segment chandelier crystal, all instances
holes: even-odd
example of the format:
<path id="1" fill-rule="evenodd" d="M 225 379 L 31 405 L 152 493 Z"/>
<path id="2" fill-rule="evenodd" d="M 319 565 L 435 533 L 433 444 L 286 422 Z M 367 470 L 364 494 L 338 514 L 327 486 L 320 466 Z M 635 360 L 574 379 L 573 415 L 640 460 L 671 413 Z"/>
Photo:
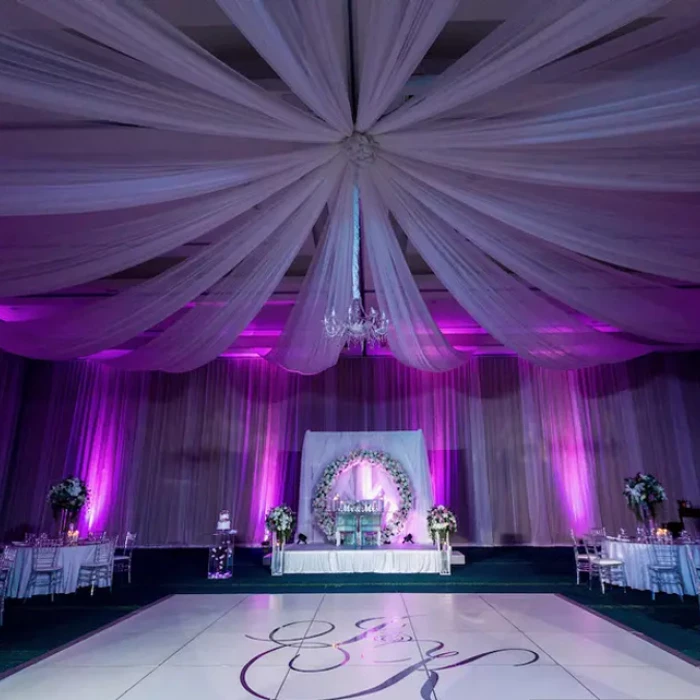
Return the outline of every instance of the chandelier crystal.
<path id="1" fill-rule="evenodd" d="M 334 308 L 324 318 L 324 323 L 326 335 L 331 338 L 342 338 L 347 348 L 358 347 L 362 350 L 366 346 L 386 345 L 389 325 L 389 320 L 384 312 L 380 312 L 371 307 L 368 314 L 364 308 L 360 293 L 359 272 L 360 232 L 359 209 L 359 194 L 356 186 L 353 193 L 353 242 L 352 267 L 353 299 L 344 316 L 338 315 Z"/>

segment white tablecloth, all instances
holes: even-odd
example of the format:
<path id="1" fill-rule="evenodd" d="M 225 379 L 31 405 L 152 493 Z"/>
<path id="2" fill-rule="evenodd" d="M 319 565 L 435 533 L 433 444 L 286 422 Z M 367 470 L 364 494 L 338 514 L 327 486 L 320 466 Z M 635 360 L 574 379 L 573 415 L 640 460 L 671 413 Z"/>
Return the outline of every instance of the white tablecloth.
<path id="1" fill-rule="evenodd" d="M 57 563 L 63 567 L 63 579 L 58 588 L 57 593 L 72 593 L 76 591 L 78 586 L 79 571 L 82 564 L 94 561 L 98 544 L 87 544 L 61 547 Z M 25 598 L 27 590 L 27 586 L 32 568 L 32 547 L 17 547 L 17 556 L 8 583 L 7 597 Z M 47 576 L 40 576 L 32 595 L 49 594 L 49 589 Z M 100 587 L 109 587 L 109 581 L 101 580 L 96 585 Z"/>
<path id="2" fill-rule="evenodd" d="M 437 549 L 429 547 L 407 547 L 399 549 L 381 548 L 361 550 L 334 548 L 295 547 L 285 548 L 284 557 L 284 574 L 371 573 L 388 574 L 431 573 L 435 574 L 440 572 L 440 558 Z"/>
<path id="3" fill-rule="evenodd" d="M 603 546 L 605 556 L 623 561 L 625 565 L 625 571 L 628 587 L 640 590 L 651 590 L 650 578 L 648 568 L 653 561 L 652 545 L 643 543 L 606 540 Z M 679 555 L 680 567 L 683 579 L 684 594 L 697 595 L 688 555 L 692 554 L 694 561 L 700 562 L 700 545 L 674 545 L 679 547 Z M 670 593 L 679 593 L 676 587 L 661 584 L 661 590 Z"/>

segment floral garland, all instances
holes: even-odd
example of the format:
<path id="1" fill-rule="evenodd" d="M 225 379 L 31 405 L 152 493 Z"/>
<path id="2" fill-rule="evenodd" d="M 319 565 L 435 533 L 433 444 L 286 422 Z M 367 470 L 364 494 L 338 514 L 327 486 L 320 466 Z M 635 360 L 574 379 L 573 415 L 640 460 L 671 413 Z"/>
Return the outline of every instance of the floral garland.
<path id="1" fill-rule="evenodd" d="M 427 523 L 429 532 L 434 543 L 438 540 L 442 541 L 446 539 L 446 532 L 455 533 L 457 530 L 457 522 L 455 514 L 443 505 L 437 505 L 430 509 L 427 514 Z"/>
<path id="2" fill-rule="evenodd" d="M 328 511 L 328 502 L 332 487 L 341 473 L 358 462 L 364 462 L 381 467 L 392 479 L 396 485 L 400 500 L 398 508 L 382 529 L 381 535 L 383 544 L 389 543 L 391 539 L 400 533 L 413 506 L 413 492 L 407 475 L 400 463 L 384 452 L 372 450 L 354 450 L 345 456 L 334 460 L 328 465 L 322 474 L 316 486 L 312 501 L 312 509 L 317 525 L 330 540 L 335 536 L 335 514 Z"/>
<path id="3" fill-rule="evenodd" d="M 649 517 L 654 518 L 656 505 L 668 499 L 667 498 L 665 491 L 659 482 L 653 475 L 638 473 L 633 477 L 625 478 L 624 494 L 629 508 L 633 510 L 638 520 L 644 520 Z"/>

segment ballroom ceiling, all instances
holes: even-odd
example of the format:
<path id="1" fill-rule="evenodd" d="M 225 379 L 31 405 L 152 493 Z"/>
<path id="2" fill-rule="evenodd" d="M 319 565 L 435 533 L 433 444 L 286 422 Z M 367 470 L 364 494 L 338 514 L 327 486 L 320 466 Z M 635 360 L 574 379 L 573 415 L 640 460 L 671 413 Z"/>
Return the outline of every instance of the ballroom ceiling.
<path id="1" fill-rule="evenodd" d="M 204 48 L 252 81 L 299 107 L 306 108 L 254 49 L 213 0 L 146 0 L 146 4 Z M 413 95 L 487 35 L 514 12 L 520 0 L 490 0 L 486 2 L 462 0 L 405 87 L 398 103 Z M 74 307 L 93 299 L 111 295 L 161 273 L 208 244 L 205 237 L 140 265 L 106 278 L 57 293 L 0 301 L 0 316 L 6 320 L 28 318 L 51 314 L 54 309 L 69 306 Z M 395 225 L 396 234 L 412 273 L 438 325 L 457 349 L 475 349 L 478 353 L 497 354 L 507 351 L 474 321 L 457 303 L 438 280 L 399 227 Z M 230 355 L 258 354 L 273 345 L 283 326 L 319 242 L 323 216 L 304 244 L 272 298 L 230 349 Z M 87 124 L 68 116 L 0 103 L 0 129 L 19 132 L 28 127 L 46 126 L 78 129 Z M 47 32 L 66 31 L 46 18 L 16 4 L 14 0 L 3 0 L 5 30 L 28 37 Z M 660 17 L 700 16 L 700 3 L 675 0 L 652 16 L 641 19 L 616 34 L 656 21 Z M 376 305 L 371 271 L 363 258 L 361 278 L 362 290 L 367 306 Z M 173 317 L 122 347 L 136 347 L 171 323 Z M 599 323 L 598 328 L 612 332 L 616 331 Z M 196 303 L 207 303 L 205 297 Z"/>

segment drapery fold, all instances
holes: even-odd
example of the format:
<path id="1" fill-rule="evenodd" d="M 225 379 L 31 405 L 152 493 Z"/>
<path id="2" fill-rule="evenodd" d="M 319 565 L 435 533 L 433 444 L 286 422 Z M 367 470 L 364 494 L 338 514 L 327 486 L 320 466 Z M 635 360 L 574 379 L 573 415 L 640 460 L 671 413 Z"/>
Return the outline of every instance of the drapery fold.
<path id="1" fill-rule="evenodd" d="M 83 514 L 95 531 L 138 531 L 141 545 L 209 545 L 213 518 L 222 507 L 230 508 L 239 543 L 261 544 L 266 509 L 284 502 L 296 509 L 304 431 L 367 431 L 424 430 L 435 500 L 457 513 L 460 541 L 476 545 L 529 544 L 544 546 L 570 543 L 570 529 L 582 534 L 594 527 L 633 532 L 636 524 L 621 495 L 623 479 L 639 471 L 656 474 L 669 496 L 657 515 L 661 523 L 676 518 L 676 499 L 700 502 L 700 432 L 691 429 L 700 410 L 700 365 L 695 354 L 654 355 L 637 360 L 571 372 L 550 372 L 514 357 L 474 357 L 451 373 L 426 373 L 398 363 L 392 358 L 345 358 L 323 375 L 302 376 L 255 358 L 222 358 L 188 374 L 119 372 L 95 362 L 26 363 L 22 405 L 0 516 L 0 528 L 8 541 L 28 530 L 49 531 L 54 521 L 45 496 L 50 486 L 71 473 L 85 477 L 93 495 Z M 3 386 L 3 359 L 0 355 L 0 393 Z"/>
<path id="2" fill-rule="evenodd" d="M 602 261 L 634 270 L 686 281 L 700 282 L 700 237 L 694 235 L 700 221 L 700 204 L 692 193 L 681 193 L 665 196 L 647 192 L 631 193 L 614 191 L 559 188 L 553 189 L 531 184 L 475 178 L 447 169 L 428 166 L 417 169 L 408 164 L 403 164 L 418 178 L 460 202 L 503 223 L 564 248 Z"/>
<path id="3" fill-rule="evenodd" d="M 247 0 L 215 0 L 265 59 L 311 110 L 345 137 L 351 134 L 353 127 L 348 91 L 347 38 L 347 20 L 344 4 L 322 0 L 290 0 L 281 3 L 274 0 L 260 0 L 254 3 Z"/>
<path id="4" fill-rule="evenodd" d="M 216 157 L 178 160 L 171 154 L 166 158 L 156 158 L 150 163 L 144 158 L 136 162 L 127 160 L 133 153 L 123 159 L 115 158 L 101 162 L 81 162 L 78 154 L 70 163 L 48 159 L 18 160 L 7 157 L 0 173 L 0 216 L 30 216 L 132 208 L 155 203 L 175 201 L 231 188 L 238 188 L 293 168 L 313 167 L 319 155 L 331 152 L 336 146 L 306 148 L 273 155 L 239 159 Z"/>
<path id="5" fill-rule="evenodd" d="M 211 288 L 206 302 L 187 310 L 185 314 L 157 337 L 135 351 L 107 362 L 116 366 L 131 369 L 161 369 L 180 372 L 191 370 L 214 359 L 228 347 L 252 320 L 279 283 L 305 239 L 331 192 L 337 185 L 343 162 L 337 158 L 318 172 L 305 192 L 295 192 L 289 199 L 292 207 L 284 220 L 274 219 L 265 238 L 256 240 L 256 247 L 245 258 L 241 257 L 234 268 Z M 301 200 L 301 204 L 295 203 L 294 198 Z"/>
<path id="6" fill-rule="evenodd" d="M 329 201 L 329 214 L 323 237 L 317 249 L 288 320 L 276 345 L 266 356 L 267 360 L 281 366 L 290 371 L 306 374 L 314 374 L 323 371 L 336 364 L 344 343 L 342 336 L 331 338 L 325 333 L 324 319 L 334 309 L 343 310 L 349 308 L 352 298 L 353 200 L 355 182 L 355 169 L 346 165 L 338 191 Z"/>
<path id="7" fill-rule="evenodd" d="M 135 216 L 132 209 L 121 212 L 119 217 L 112 214 L 95 217 L 27 217 L 11 221 L 0 232 L 0 241 L 4 254 L 0 264 L 0 295 L 34 294 L 62 289 L 90 281 L 131 267 L 197 239 L 225 224 L 276 194 L 331 158 L 335 151 L 328 149 L 304 160 L 300 165 L 242 187 L 195 199 L 174 207 L 152 209 Z"/>
<path id="8" fill-rule="evenodd" d="M 409 366 L 428 371 L 444 371 L 456 367 L 467 359 L 453 349 L 438 328 L 422 298 L 394 234 L 385 204 L 380 196 L 376 183 L 369 171 L 360 170 L 358 175 L 361 203 L 362 223 L 366 232 L 365 247 L 380 305 L 390 319 L 388 335 L 390 347 L 397 358 Z"/>
<path id="9" fill-rule="evenodd" d="M 9 323 L 0 321 L 0 346 L 9 351 L 41 359 L 64 359 L 70 357 L 90 355 L 123 343 L 173 314 L 205 291 L 228 273 L 265 240 L 298 208 L 299 200 L 308 197 L 326 177 L 326 170 L 317 169 L 269 200 L 266 209 L 255 213 L 240 224 L 235 220 L 218 229 L 213 243 L 158 276 L 107 299 L 90 303 L 76 312 L 66 312 L 47 319 Z"/>
<path id="10" fill-rule="evenodd" d="M 266 117 L 276 120 L 279 126 L 330 135 L 332 131 L 323 123 L 272 96 L 217 59 L 142 3 L 132 0 L 108 0 L 98 3 L 87 0 L 69 0 L 59 3 L 46 3 L 39 0 L 20 0 L 23 4 L 112 48 L 181 81 L 254 111 L 249 121 Z"/>
<path id="11" fill-rule="evenodd" d="M 490 34 L 445 71 L 423 92 L 384 118 L 372 129 L 372 133 L 379 134 L 405 127 L 438 116 L 459 105 L 472 100 L 575 50 L 647 13 L 664 6 L 670 0 L 633 0 L 623 3 L 610 3 L 605 0 L 563 0 L 553 3 L 543 0 L 528 0 L 521 3 L 513 16 L 502 23 Z"/>
<path id="12" fill-rule="evenodd" d="M 131 352 L 111 361 L 124 368 L 183 372 L 224 353 L 274 291 L 312 230 L 316 236 L 313 260 L 270 360 L 298 373 L 321 372 L 337 361 L 343 340 L 325 337 L 323 315 L 347 308 L 352 255 L 350 191 L 359 186 L 364 251 L 379 304 L 390 320 L 390 348 L 404 364 L 430 371 L 446 371 L 464 361 L 439 330 L 408 267 L 404 234 L 458 303 L 500 342 L 537 364 L 567 369 L 621 360 L 668 345 L 700 343 L 697 284 L 700 280 L 700 179 L 696 151 L 700 143 L 700 21 L 663 14 L 668 0 L 527 0 L 438 76 L 430 77 L 431 48 L 454 14 L 457 0 L 258 0 L 216 0 L 218 6 L 294 94 L 272 94 L 217 58 L 141 0 L 20 0 L 14 10 L 40 14 L 51 30 L 0 32 L 0 100 L 88 120 L 58 128 L 0 131 L 0 248 L 0 295 L 9 297 L 66 291 L 170 254 L 165 271 L 127 290 L 31 321 L 0 322 L 0 347 L 39 359 L 68 359 L 129 345 Z M 355 66 L 350 66 L 349 39 L 353 40 Z"/>
<path id="13" fill-rule="evenodd" d="M 388 177 L 403 191 L 402 206 L 394 209 L 396 217 L 401 216 L 407 232 L 411 226 L 409 218 L 412 197 L 419 208 L 423 205 L 462 235 L 465 239 L 526 282 L 575 309 L 642 337 L 673 343 L 700 343 L 700 309 L 697 304 L 700 298 L 688 292 L 649 278 L 641 278 L 537 239 L 483 215 L 473 209 L 450 200 L 432 187 L 424 185 L 405 172 L 389 170 Z M 502 299 L 504 308 L 511 308 L 514 301 Z M 477 250 L 469 253 L 471 260 L 482 254 Z M 516 281 L 504 286 L 512 289 Z M 498 271 L 505 283 L 505 273 Z M 521 299 L 526 293 L 521 291 L 518 295 Z M 479 290 L 473 281 L 470 287 Z M 440 223 L 433 219 L 433 227 Z"/>
<path id="14" fill-rule="evenodd" d="M 415 194 L 395 187 L 390 191 L 390 174 L 382 179 L 385 190 L 385 196 L 395 217 L 428 264 L 435 269 L 446 288 L 477 322 L 505 345 L 514 349 L 533 363 L 556 369 L 566 369 L 628 359 L 646 353 L 646 347 L 595 331 L 569 315 L 549 300 L 538 295 L 520 280 L 510 275 L 467 239 L 459 236 L 451 226 L 460 226 L 460 221 L 445 222 L 427 208 Z"/>
<path id="15" fill-rule="evenodd" d="M 381 0 L 353 0 L 353 15 L 357 22 L 356 36 L 359 88 L 356 129 L 361 132 L 370 129 L 392 104 L 454 11 L 458 0 L 401 0 L 394 2 L 385 2 Z"/>

